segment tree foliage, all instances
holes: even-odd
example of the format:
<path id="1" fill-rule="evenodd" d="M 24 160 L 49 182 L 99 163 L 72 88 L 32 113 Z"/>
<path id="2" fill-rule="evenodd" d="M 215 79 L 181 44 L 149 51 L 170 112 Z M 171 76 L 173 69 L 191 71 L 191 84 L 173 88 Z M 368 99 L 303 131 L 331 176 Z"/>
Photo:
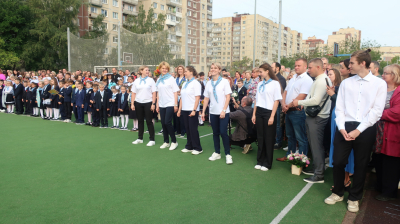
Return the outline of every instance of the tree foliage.
<path id="1" fill-rule="evenodd" d="M 11 68 L 17 63 L 21 60 L 18 58 L 16 53 L 11 51 L 7 51 L 5 48 L 5 42 L 0 36 L 0 68 L 6 68 L 4 69 Z"/>
<path id="2" fill-rule="evenodd" d="M 148 13 L 144 10 L 144 6 L 142 4 L 139 8 L 137 16 L 134 16 L 128 15 L 126 20 L 123 26 L 130 31 L 137 34 L 144 34 L 158 32 L 163 30 L 165 25 L 166 15 L 164 14 L 158 14 L 158 16 L 156 20 L 154 17 L 154 9 L 152 8 L 149 9 Z"/>
<path id="3" fill-rule="evenodd" d="M 253 61 L 252 59 L 245 56 L 240 61 L 236 61 L 232 62 L 231 66 L 230 66 L 225 69 L 230 72 L 231 76 L 233 76 L 237 70 L 238 71 L 241 72 L 241 73 L 247 70 L 252 70 L 253 66 Z M 256 59 L 255 62 L 255 67 L 259 67 L 261 63 L 260 63 L 259 59 Z"/>

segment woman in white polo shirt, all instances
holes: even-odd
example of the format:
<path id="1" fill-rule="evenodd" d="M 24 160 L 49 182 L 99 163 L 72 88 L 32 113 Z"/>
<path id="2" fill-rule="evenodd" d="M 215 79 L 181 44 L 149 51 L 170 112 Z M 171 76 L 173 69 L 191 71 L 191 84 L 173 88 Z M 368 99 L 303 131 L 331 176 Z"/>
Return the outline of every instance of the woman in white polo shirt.
<path id="1" fill-rule="evenodd" d="M 252 119 L 252 123 L 256 124 L 258 144 L 257 164 L 254 168 L 264 171 L 268 171 L 272 166 L 274 147 L 276 132 L 276 127 L 277 123 L 275 115 L 279 104 L 279 101 L 282 100 L 282 89 L 278 79 L 273 71 L 272 67 L 267 63 L 265 63 L 260 66 L 261 79 L 258 84 Z"/>
<path id="2" fill-rule="evenodd" d="M 230 146 L 229 137 L 227 131 L 228 124 L 229 120 L 229 113 L 230 111 L 228 106 L 230 101 L 230 95 L 232 92 L 229 81 L 227 79 L 223 79 L 220 75 L 222 69 L 220 63 L 212 63 L 211 65 L 210 72 L 212 76 L 211 80 L 207 84 L 205 88 L 204 95 L 204 101 L 202 117 L 203 121 L 205 120 L 205 112 L 209 102 L 210 102 L 210 107 L 209 111 L 210 115 L 210 120 L 213 131 L 213 138 L 215 151 L 209 159 L 211 161 L 221 159 L 220 150 L 220 135 L 223 142 L 226 158 L 226 164 L 233 164 L 232 157 L 230 154 Z"/>
<path id="3" fill-rule="evenodd" d="M 163 129 L 164 142 L 160 148 L 163 149 L 169 147 L 169 150 L 175 150 L 178 145 L 172 123 L 174 113 L 178 111 L 178 94 L 179 88 L 174 78 L 167 72 L 171 69 L 167 62 L 160 62 L 159 69 L 161 74 L 157 81 L 156 85 L 157 97 L 157 112 L 160 113 L 162 127 Z M 171 145 L 169 142 L 169 136 L 171 139 Z"/>
<path id="4" fill-rule="evenodd" d="M 186 81 L 183 85 L 181 91 L 181 97 L 179 109 L 177 116 L 183 119 L 187 135 L 187 143 L 184 150 L 180 150 L 185 153 L 190 152 L 195 155 L 202 153 L 202 148 L 200 142 L 199 134 L 198 129 L 198 117 L 199 105 L 201 93 L 201 85 L 199 81 L 197 81 L 195 77 L 198 74 L 193 66 L 187 66 L 185 69 L 185 73 Z"/>
<path id="5" fill-rule="evenodd" d="M 144 118 L 146 118 L 146 122 L 149 132 L 150 136 L 150 140 L 147 146 L 155 146 L 155 136 L 154 125 L 152 121 L 152 114 L 155 109 L 156 93 L 156 87 L 155 83 L 153 79 L 148 77 L 149 73 L 149 68 L 146 66 L 139 66 L 138 77 L 132 84 L 131 87 L 132 92 L 131 99 L 132 104 L 131 105 L 131 109 L 136 112 L 137 117 L 138 121 L 139 130 L 138 135 L 138 139 L 131 143 L 136 144 L 143 143 L 144 123 Z"/>

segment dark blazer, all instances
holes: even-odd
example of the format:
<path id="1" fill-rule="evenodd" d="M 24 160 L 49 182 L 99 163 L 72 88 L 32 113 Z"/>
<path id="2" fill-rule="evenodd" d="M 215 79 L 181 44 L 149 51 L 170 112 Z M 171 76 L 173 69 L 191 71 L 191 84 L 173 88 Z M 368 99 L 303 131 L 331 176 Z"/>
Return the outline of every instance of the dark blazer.
<path id="1" fill-rule="evenodd" d="M 54 100 L 57 104 L 59 101 L 59 95 L 58 94 L 54 95 L 50 94 L 50 100 L 51 98 L 53 102 Z M 54 89 L 55 90 L 59 92 L 59 90 L 60 90 L 58 86 L 55 86 Z"/>
<path id="2" fill-rule="evenodd" d="M 93 89 L 89 89 L 91 90 L 87 91 L 87 94 L 85 90 L 85 101 L 84 102 L 88 104 L 90 104 L 91 96 L 93 92 Z"/>
<path id="3" fill-rule="evenodd" d="M 31 92 L 31 98 L 26 98 L 29 100 L 33 103 L 38 100 L 36 100 L 37 88 L 33 88 L 30 92 Z"/>
<path id="4" fill-rule="evenodd" d="M 58 101 L 62 103 L 64 103 L 64 92 L 65 92 L 66 88 L 60 88 L 59 92 L 61 93 L 58 93 L 62 96 L 63 96 L 63 97 L 62 97 L 58 96 Z"/>
<path id="5" fill-rule="evenodd" d="M 239 92 L 238 89 L 239 89 L 236 85 L 235 90 L 236 91 L 238 91 L 238 97 L 239 101 L 241 101 L 243 97 L 247 95 L 247 89 L 243 86 L 240 90 Z"/>
<path id="6" fill-rule="evenodd" d="M 28 93 L 29 91 L 29 87 L 23 87 L 22 99 L 24 103 L 25 101 L 26 103 L 27 95 L 29 95 Z"/>
<path id="7" fill-rule="evenodd" d="M 121 77 L 118 73 L 117 74 L 113 75 L 115 74 L 111 75 L 111 77 L 113 82 L 117 83 L 118 82 L 118 78 Z"/>
<path id="8" fill-rule="evenodd" d="M 103 102 L 101 102 L 101 95 L 100 91 L 101 90 L 97 91 L 94 97 L 95 107 L 95 109 L 108 109 L 109 107 L 109 98 L 110 96 L 106 90 L 104 90 Z"/>
<path id="9" fill-rule="evenodd" d="M 124 111 L 130 108 L 126 108 L 128 107 L 128 100 L 129 94 L 127 93 L 124 94 L 124 102 L 125 103 L 121 104 L 122 93 L 121 93 L 117 95 L 118 103 L 118 109 L 123 109 Z"/>
<path id="10" fill-rule="evenodd" d="M 62 89 L 64 90 L 64 95 L 63 93 L 64 98 L 64 102 L 71 102 L 72 87 L 70 86 L 67 88 Z"/>
<path id="11" fill-rule="evenodd" d="M 22 100 L 23 92 L 24 92 L 24 88 L 22 84 L 20 84 L 15 88 L 14 92 L 15 100 Z"/>
<path id="12" fill-rule="evenodd" d="M 49 85 L 47 85 L 47 87 L 43 89 L 43 94 L 42 92 L 43 98 L 41 99 L 49 99 L 51 94 L 48 92 L 51 90 L 51 86 Z"/>
<path id="13" fill-rule="evenodd" d="M 76 97 L 75 92 L 77 89 L 78 88 L 70 88 L 72 89 L 71 92 L 72 90 L 71 95 L 71 103 L 74 103 L 75 105 L 76 101 Z"/>
<path id="14" fill-rule="evenodd" d="M 76 104 L 77 107 L 82 107 L 82 104 L 83 106 L 85 100 L 85 96 L 86 94 L 84 89 L 82 89 L 79 94 L 79 89 L 77 92 L 75 96 Z"/>

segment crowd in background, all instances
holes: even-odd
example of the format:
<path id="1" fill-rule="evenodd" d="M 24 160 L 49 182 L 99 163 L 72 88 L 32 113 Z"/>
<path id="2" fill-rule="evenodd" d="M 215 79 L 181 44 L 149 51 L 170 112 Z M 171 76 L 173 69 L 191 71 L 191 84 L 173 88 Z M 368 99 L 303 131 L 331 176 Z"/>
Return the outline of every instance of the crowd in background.
<path id="1" fill-rule="evenodd" d="M 287 162 L 289 153 L 303 154 L 312 157 L 312 165 L 302 171 L 309 176 L 303 180 L 310 183 L 324 183 L 326 166 L 333 167 L 334 184 L 331 195 L 324 202 L 331 205 L 343 200 L 344 191 L 349 191 L 348 210 L 352 212 L 358 211 L 368 167 L 373 168 L 377 175 L 377 184 L 373 187 L 381 193 L 375 199 L 385 201 L 396 199 L 400 176 L 400 88 L 400 66 L 396 64 L 385 67 L 382 75 L 379 74 L 379 62 L 372 61 L 368 51 L 358 51 L 353 53 L 351 58 L 342 61 L 338 64 L 330 64 L 326 58 L 318 58 L 308 61 L 302 58 L 297 59 L 294 68 L 286 68 L 277 62 L 270 64 L 266 63 L 250 71 L 237 71 L 232 75 L 217 63 L 213 63 L 207 75 L 191 66 L 181 66 L 171 69 L 167 62 L 162 62 L 158 67 L 159 74 L 154 75 L 146 65 L 133 72 L 114 69 L 110 72 L 106 69 L 100 74 L 87 71 L 68 72 L 64 69 L 57 71 L 43 70 L 35 72 L 5 71 L 0 70 L 0 111 L 11 114 L 24 115 L 55 121 L 72 122 L 72 113 L 77 125 L 87 125 L 108 129 L 108 117 L 113 119 L 112 129 L 127 130 L 129 120 L 133 121 L 132 131 L 138 131 L 138 137 L 132 144 L 143 144 L 144 133 L 149 133 L 148 147 L 156 145 L 154 123 L 161 119 L 163 140 L 160 148 L 174 150 L 178 147 L 177 137 L 187 137 L 187 142 L 181 152 L 196 155 L 203 153 L 197 126 L 203 126 L 205 121 L 212 127 L 214 148 L 210 161 L 221 159 L 220 140 L 223 144 L 227 164 L 232 164 L 231 147 L 236 145 L 242 148 L 244 155 L 253 149 L 251 143 L 256 143 L 258 147 L 255 169 L 265 171 L 272 169 L 274 150 L 287 150 L 286 156 L 275 160 Z M 234 132 L 230 134 L 232 121 L 237 124 Z M 286 139 L 288 147 L 282 148 Z M 148 130 L 144 132 L 144 122 Z"/>

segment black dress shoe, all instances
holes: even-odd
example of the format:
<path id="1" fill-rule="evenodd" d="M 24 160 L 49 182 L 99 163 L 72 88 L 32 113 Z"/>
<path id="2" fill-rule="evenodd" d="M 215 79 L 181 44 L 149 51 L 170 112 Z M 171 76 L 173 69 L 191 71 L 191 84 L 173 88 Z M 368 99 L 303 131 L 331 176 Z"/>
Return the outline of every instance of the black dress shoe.
<path id="1" fill-rule="evenodd" d="M 313 176 L 311 176 L 311 177 L 303 179 L 305 182 L 312 183 L 324 183 L 324 178 L 320 178 Z"/>

